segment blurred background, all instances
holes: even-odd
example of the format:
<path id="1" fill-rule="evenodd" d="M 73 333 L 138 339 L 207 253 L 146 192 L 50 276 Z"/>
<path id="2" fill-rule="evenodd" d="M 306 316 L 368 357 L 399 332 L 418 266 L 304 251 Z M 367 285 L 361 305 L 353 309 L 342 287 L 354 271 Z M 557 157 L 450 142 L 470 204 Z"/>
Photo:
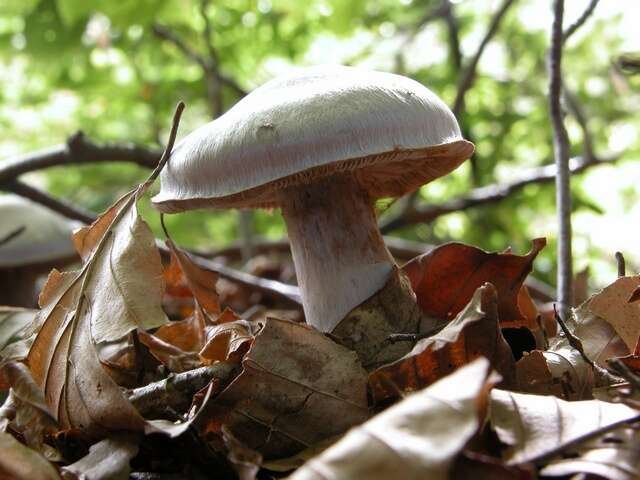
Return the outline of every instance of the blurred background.
<path id="1" fill-rule="evenodd" d="M 425 84 L 454 109 L 465 136 L 477 145 L 475 157 L 452 174 L 422 188 L 417 196 L 380 204 L 380 221 L 388 235 L 431 245 L 452 241 L 466 242 L 488 250 L 528 252 L 531 238 L 546 236 L 549 244 L 536 261 L 534 275 L 551 286 L 555 284 L 555 238 L 554 185 L 548 171 L 538 168 L 553 163 L 545 58 L 551 23 L 551 1 L 531 0 L 101 0 L 0 0 L 0 166 L 32 151 L 63 143 L 79 129 L 94 143 L 134 143 L 156 150 L 165 143 L 177 100 L 187 102 L 178 138 L 229 109 L 245 94 L 271 78 L 304 65 L 340 63 L 405 74 Z M 588 166 L 572 179 L 575 272 L 588 268 L 591 289 L 611 282 L 616 276 L 615 250 L 625 253 L 628 272 L 637 272 L 640 261 L 640 127 L 640 76 L 635 72 L 636 52 L 640 52 L 640 4 L 634 0 L 602 1 L 586 24 L 567 41 L 563 56 L 566 122 L 571 142 L 571 155 Z M 20 177 L 23 181 L 88 210 L 100 212 L 149 173 L 144 167 L 122 163 L 58 167 Z M 279 240 L 286 232 L 279 212 L 257 211 L 240 222 L 238 212 L 220 210 L 168 216 L 165 222 L 175 241 L 181 246 L 208 251 L 229 247 L 248 231 L 255 249 L 266 240 Z M 460 198 L 492 197 L 492 201 L 418 221 L 406 221 L 408 214 Z M 574 22 L 589 4 L 587 0 L 567 1 L 566 24 Z M 146 200 L 140 210 L 161 238 L 159 217 Z"/>

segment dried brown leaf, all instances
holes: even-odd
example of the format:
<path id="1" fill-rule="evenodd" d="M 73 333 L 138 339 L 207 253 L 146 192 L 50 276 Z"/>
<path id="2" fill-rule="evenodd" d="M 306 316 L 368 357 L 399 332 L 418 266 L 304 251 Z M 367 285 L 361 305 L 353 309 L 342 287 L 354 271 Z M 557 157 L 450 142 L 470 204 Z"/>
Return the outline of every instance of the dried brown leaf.
<path id="1" fill-rule="evenodd" d="M 403 267 L 403 271 L 408 275 L 420 306 L 427 316 L 448 320 L 453 319 L 468 303 L 476 290 L 486 282 L 493 284 L 498 292 L 498 314 L 503 327 L 517 327 L 524 326 L 535 330 L 538 325 L 529 323 L 518 307 L 518 296 L 526 276 L 531 272 L 534 259 L 546 243 L 545 238 L 534 239 L 531 252 L 524 256 L 519 256 L 508 253 L 490 253 L 468 245 L 452 243 L 441 246 L 412 260 Z"/>
<path id="2" fill-rule="evenodd" d="M 0 478 L 10 480 L 59 480 L 60 478 L 55 467 L 50 463 L 40 454 L 17 441 L 14 437 L 5 432 L 0 432 L 0 467 Z"/>
<path id="3" fill-rule="evenodd" d="M 32 324 L 37 313 L 36 310 L 0 306 L 0 390 L 8 389 L 10 385 L 3 371 L 2 365 L 8 362 L 23 360 L 25 359 L 33 339 L 31 333 Z"/>
<path id="4" fill-rule="evenodd" d="M 28 368 L 23 363 L 11 362 L 3 366 L 6 376 L 11 386 L 10 397 L 12 403 L 11 416 L 6 418 L 10 421 L 11 428 L 22 435 L 26 444 L 41 453 L 47 455 L 52 452 L 44 443 L 45 436 L 56 431 L 59 427 L 49 413 L 42 391 L 35 383 Z"/>
<path id="5" fill-rule="evenodd" d="M 97 355 L 95 343 L 120 339 L 134 329 L 155 327 L 167 321 L 161 306 L 163 287 L 161 262 L 151 230 L 137 214 L 136 201 L 149 185 L 145 184 L 121 198 L 91 226 L 83 228 L 74 235 L 74 242 L 84 262 L 80 271 L 61 273 L 54 270 L 50 275 L 40 297 L 41 307 L 37 322 L 41 325 L 28 356 L 28 364 L 37 383 L 43 390 L 50 411 L 63 428 L 79 428 L 89 436 L 102 434 L 110 430 L 138 430 L 143 428 L 143 420 L 103 368 Z"/>
<path id="6" fill-rule="evenodd" d="M 130 471 L 129 461 L 137 455 L 139 438 L 135 436 L 124 434 L 111 434 L 109 437 L 91 446 L 88 454 L 74 463 L 62 468 L 64 480 L 128 480 Z"/>
<path id="7" fill-rule="evenodd" d="M 369 379 L 375 402 L 383 402 L 395 398 L 402 392 L 419 390 L 481 356 L 490 359 L 492 366 L 505 378 L 505 384 L 513 384 L 515 380 L 515 362 L 511 350 L 504 340 L 498 324 L 496 292 L 492 285 L 488 284 L 478 289 L 467 306 L 440 332 L 430 337 L 420 340 L 410 352 L 402 358 L 390 364 L 381 367 L 371 373 Z"/>
<path id="8" fill-rule="evenodd" d="M 208 314 L 216 314 L 220 313 L 220 309 L 219 298 L 215 287 L 218 280 L 218 274 L 212 271 L 206 270 L 196 264 L 190 259 L 188 255 L 178 248 L 173 241 L 169 239 L 166 243 L 171 253 L 171 258 L 170 265 L 165 269 L 164 276 L 167 283 L 167 289 L 168 293 L 179 297 L 192 296 Z"/>
<path id="9" fill-rule="evenodd" d="M 561 400 L 553 396 L 534 395 L 510 392 L 505 390 L 494 389 L 491 394 L 490 421 L 493 428 L 502 442 L 508 446 L 503 455 L 509 464 L 520 464 L 537 460 L 541 458 L 561 452 L 569 445 L 599 431 L 624 422 L 629 422 L 640 417 L 640 412 L 625 405 L 593 400 L 569 402 Z"/>
<path id="10" fill-rule="evenodd" d="M 328 437 L 336 435 L 365 420 L 368 416 L 366 392 L 366 373 L 361 366 L 355 353 L 337 344 L 321 333 L 307 326 L 269 318 L 265 326 L 257 336 L 242 362 L 243 372 L 214 400 L 204 430 L 220 434 L 220 427 L 224 425 L 232 435 L 251 449 L 258 451 L 267 459 L 289 456 Z"/>
<path id="11" fill-rule="evenodd" d="M 453 461 L 470 439 L 478 430 L 485 416 L 482 405 L 486 404 L 488 392 L 497 379 L 490 374 L 489 362 L 484 359 L 479 359 L 427 388 L 412 395 L 358 427 L 354 428 L 344 437 L 317 457 L 310 460 L 291 476 L 290 480 L 327 480 L 350 479 L 386 480 L 391 478 L 404 479 L 427 478 L 431 480 L 449 480 Z"/>
<path id="12" fill-rule="evenodd" d="M 589 474 L 611 480 L 635 480 L 640 478 L 640 424 L 624 426 L 565 450 L 562 458 L 555 459 L 542 469 L 541 474 L 545 476 L 570 476 L 578 474 Z"/>
<path id="13" fill-rule="evenodd" d="M 593 296 L 588 303 L 588 307 L 592 314 L 604 320 L 611 325 L 614 330 L 624 342 L 630 353 L 634 351 L 640 337 L 640 303 L 629 301 L 634 291 L 640 287 L 640 276 L 620 277 L 615 282 L 605 288 L 600 292 Z"/>

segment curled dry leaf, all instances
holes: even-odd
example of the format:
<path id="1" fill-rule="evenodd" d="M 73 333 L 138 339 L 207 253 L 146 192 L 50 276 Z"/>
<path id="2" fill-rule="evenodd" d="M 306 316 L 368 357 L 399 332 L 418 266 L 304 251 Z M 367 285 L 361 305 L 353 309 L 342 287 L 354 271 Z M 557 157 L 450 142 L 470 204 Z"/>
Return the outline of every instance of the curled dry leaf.
<path id="1" fill-rule="evenodd" d="M 505 390 L 494 389 L 491 394 L 490 421 L 501 442 L 508 446 L 502 455 L 509 464 L 519 464 L 538 460 L 564 451 L 567 447 L 589 436 L 626 422 L 631 422 L 640 418 L 640 412 L 625 405 L 593 400 L 567 402 L 552 396 L 533 395 L 510 392 Z"/>
<path id="2" fill-rule="evenodd" d="M 19 432 L 28 446 L 50 457 L 53 452 L 44 442 L 45 435 L 55 432 L 59 427 L 49 413 L 42 391 L 35 383 L 28 368 L 23 363 L 11 362 L 3 367 L 11 387 L 9 401 L 12 407 L 1 410 L 0 417 L 6 415 L 11 427 L 15 432 Z"/>
<path id="3" fill-rule="evenodd" d="M 452 243 L 441 246 L 412 260 L 403 267 L 403 271 L 408 275 L 420 306 L 427 316 L 451 321 L 467 305 L 476 290 L 486 282 L 493 284 L 498 292 L 498 313 L 502 327 L 527 327 L 534 331 L 538 325 L 525 318 L 518 306 L 518 296 L 527 275 L 531 272 L 534 259 L 547 242 L 544 238 L 533 239 L 532 249 L 526 256 L 520 256 L 509 253 L 490 253 L 474 247 L 458 243 Z"/>
<path id="4" fill-rule="evenodd" d="M 43 456 L 19 442 L 11 435 L 5 432 L 0 432 L 0 467 L 0 478 L 10 480 L 59 480 L 60 478 L 56 469 L 53 465 L 46 460 Z"/>
<path id="5" fill-rule="evenodd" d="M 259 452 L 267 459 L 290 456 L 328 437 L 339 434 L 368 418 L 366 387 L 366 373 L 361 366 L 355 353 L 337 344 L 321 333 L 307 326 L 269 318 L 242 361 L 243 372 L 212 401 L 206 416 L 208 420 L 202 429 L 218 435 L 222 425 L 237 439 L 251 449 Z"/>
<path id="6" fill-rule="evenodd" d="M 241 319 L 234 312 L 227 308 L 213 321 L 196 301 L 193 315 L 187 319 L 171 322 L 162 326 L 155 334 L 139 331 L 139 337 L 141 342 L 149 348 L 149 352 L 173 372 L 183 372 L 219 361 L 230 360 L 240 362 L 250 345 L 261 324 L 257 322 L 249 322 Z"/>
<path id="7" fill-rule="evenodd" d="M 568 458 L 560 458 L 552 460 L 540 473 L 545 476 L 570 476 L 582 473 L 613 480 L 635 480 L 640 478 L 640 424 L 620 427 L 594 439 L 583 442 L 572 448 L 568 448 L 562 453 Z"/>
<path id="8" fill-rule="evenodd" d="M 193 297 L 198 304 L 209 314 L 216 314 L 220 313 L 220 307 L 219 298 L 215 288 L 218 278 L 218 274 L 212 271 L 207 270 L 197 265 L 190 259 L 188 255 L 177 247 L 173 241 L 169 239 L 166 244 L 171 253 L 171 258 L 169 266 L 164 270 L 164 275 L 167 285 L 167 293 L 177 297 Z"/>
<path id="9" fill-rule="evenodd" d="M 498 324 L 496 291 L 490 283 L 477 289 L 468 305 L 440 332 L 427 338 L 421 339 L 407 355 L 392 363 L 381 367 L 371 373 L 369 379 L 375 402 L 383 402 L 395 398 L 402 392 L 419 390 L 481 356 L 489 359 L 492 365 L 503 377 L 506 384 L 513 384 L 515 380 L 515 362 L 511 350 L 504 340 Z"/>
<path id="10" fill-rule="evenodd" d="M 483 420 L 489 390 L 498 379 L 490 373 L 490 365 L 486 359 L 479 359 L 427 388 L 412 395 L 358 427 L 354 428 L 338 442 L 305 464 L 291 476 L 290 480 L 327 480 L 350 479 L 386 480 L 391 478 L 406 479 L 427 478 L 431 480 L 449 479 L 452 463 L 470 439 L 478 430 Z"/>
<path id="11" fill-rule="evenodd" d="M 0 306 L 0 390 L 4 390 L 10 387 L 6 377 L 3 373 L 2 365 L 11 361 L 22 360 L 26 357 L 31 344 L 31 339 L 29 333 L 37 311 L 35 310 L 12 307 L 8 307 Z"/>
<path id="12" fill-rule="evenodd" d="M 125 480 L 129 479 L 130 467 L 129 462 L 138 452 L 139 437 L 125 434 L 111 434 L 109 437 L 91 446 L 88 454 L 76 462 L 61 469 L 65 480 Z"/>
<path id="13" fill-rule="evenodd" d="M 33 320 L 37 312 L 36 310 L 13 307 L 0 306 L 0 356 L 0 361 L 3 357 L 3 351 L 8 346 L 19 341 L 23 340 L 26 336 L 27 331 Z"/>
<path id="14" fill-rule="evenodd" d="M 215 362 L 228 360 L 240 362 L 263 323 L 257 322 L 250 322 L 241 319 L 234 312 L 227 308 L 216 320 L 216 324 L 208 328 L 206 333 L 207 339 L 206 343 L 199 353 L 199 357 L 204 365 L 210 365 Z"/>
<path id="15" fill-rule="evenodd" d="M 633 298 L 633 294 L 640 286 L 640 276 L 620 277 L 614 282 L 592 297 L 588 303 L 588 307 L 591 313 L 607 322 L 624 342 L 630 352 L 634 352 L 640 337 L 640 303 L 628 301 Z"/>
<path id="16" fill-rule="evenodd" d="M 42 388 L 50 411 L 63 428 L 79 428 L 89 436 L 100 435 L 109 430 L 137 430 L 143 427 L 142 419 L 103 368 L 96 353 L 95 342 L 118 340 L 136 328 L 145 329 L 156 327 L 167 321 L 161 306 L 163 287 L 161 260 L 150 229 L 138 215 L 136 201 L 149 185 L 145 184 L 124 196 L 90 226 L 77 231 L 73 239 L 84 264 L 79 271 L 61 273 L 55 270 L 50 275 L 40 296 L 41 309 L 37 318 L 39 330 L 27 358 L 29 367 L 37 384 Z"/>
<path id="17" fill-rule="evenodd" d="M 592 398 L 592 389 L 610 385 L 613 379 L 602 369 L 610 358 L 621 357 L 629 354 L 628 346 L 617 332 L 615 325 L 626 325 L 627 331 L 634 322 L 640 329 L 640 318 L 634 318 L 636 312 L 621 305 L 626 303 L 629 293 L 640 277 L 622 277 L 602 291 L 594 295 L 577 308 L 565 323 L 572 334 L 580 340 L 585 356 L 596 364 L 595 368 L 571 345 L 565 335 L 559 335 L 551 340 L 549 348 L 545 351 L 535 351 L 523 357 L 517 364 L 518 390 L 526 392 L 540 394 L 551 394 L 569 400 L 587 399 Z"/>

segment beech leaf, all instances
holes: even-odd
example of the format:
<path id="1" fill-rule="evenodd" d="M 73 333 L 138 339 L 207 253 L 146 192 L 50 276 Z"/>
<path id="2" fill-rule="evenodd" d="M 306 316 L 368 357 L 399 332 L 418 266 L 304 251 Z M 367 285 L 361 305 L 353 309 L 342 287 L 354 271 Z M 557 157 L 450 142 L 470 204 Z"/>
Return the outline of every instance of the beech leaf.
<path id="1" fill-rule="evenodd" d="M 13 436 L 5 432 L 0 432 L 0 467 L 0 478 L 4 479 L 19 480 L 59 480 L 60 478 L 55 467 L 50 463 L 40 454 L 17 441 Z"/>
<path id="2" fill-rule="evenodd" d="M 79 271 L 61 273 L 54 270 L 50 275 L 40 297 L 41 310 L 36 323 L 41 325 L 27 358 L 34 379 L 43 390 L 51 413 L 63 428 L 79 428 L 89 436 L 102 434 L 109 430 L 140 430 L 143 426 L 142 419 L 101 365 L 96 350 L 96 343 L 120 339 L 134 328 L 147 329 L 166 323 L 166 317 L 161 307 L 163 290 L 162 269 L 159 255 L 150 229 L 138 215 L 136 203 L 150 183 L 145 183 L 120 199 L 91 225 L 78 231 L 73 239 L 83 261 L 82 267 Z"/>
<path id="3" fill-rule="evenodd" d="M 534 461 L 561 451 L 573 442 L 579 441 L 586 436 L 603 429 L 640 418 L 640 412 L 623 404 L 618 404 L 594 400 L 568 402 L 552 396 L 547 396 L 516 393 L 498 389 L 494 389 L 491 394 L 490 421 L 500 440 L 508 446 L 503 456 L 509 464 L 517 464 Z"/>
<path id="4" fill-rule="evenodd" d="M 498 379 L 490 373 L 489 361 L 480 358 L 421 391 L 408 396 L 400 402 L 374 417 L 362 425 L 351 430 L 339 441 L 319 455 L 306 463 L 291 476 L 289 480 L 319 480 L 362 479 L 375 480 L 427 478 L 431 480 L 449 479 L 453 461 L 480 427 L 484 414 L 488 391 Z"/>
<path id="5" fill-rule="evenodd" d="M 74 463 L 63 468 L 63 479 L 94 480 L 128 480 L 130 471 L 129 461 L 137 455 L 139 438 L 124 434 L 112 434 L 111 436 L 91 446 L 88 454 Z"/>
<path id="6" fill-rule="evenodd" d="M 269 318 L 242 361 L 243 372 L 214 399 L 205 430 L 220 433 L 221 426 L 250 449 L 258 451 L 267 459 L 290 456 L 324 439 L 341 433 L 368 418 L 366 386 L 366 373 L 361 366 L 355 353 L 337 344 L 321 333 L 305 325 Z"/>
<path id="7" fill-rule="evenodd" d="M 171 262 L 169 266 L 165 271 L 164 275 L 169 286 L 168 291 L 177 296 L 183 296 L 186 294 L 185 289 L 189 292 L 206 312 L 210 314 L 216 314 L 220 313 L 220 309 L 219 298 L 215 288 L 218 278 L 218 274 L 212 271 L 204 269 L 193 262 L 188 255 L 178 248 L 172 240 L 169 239 L 165 242 L 171 253 Z"/>
<path id="8" fill-rule="evenodd" d="M 615 331 L 625 343 L 630 352 L 634 352 L 640 336 L 640 303 L 636 302 L 629 302 L 633 294 L 640 286 L 640 276 L 620 277 L 614 282 L 592 297 L 588 303 L 589 310 L 595 315 L 603 319 L 612 326 Z"/>
<path id="9" fill-rule="evenodd" d="M 526 256 L 520 256 L 509 253 L 494 253 L 486 252 L 476 247 L 458 243 L 445 244 L 412 260 L 403 267 L 403 271 L 408 275 L 420 306 L 427 316 L 448 320 L 453 319 L 465 306 L 479 287 L 487 282 L 494 285 L 498 293 L 498 313 L 503 327 L 512 327 L 527 326 L 533 329 L 537 325 L 531 325 L 518 307 L 518 296 L 527 275 L 531 272 L 533 262 L 539 251 L 547 244 L 544 238 L 533 239 L 532 249 Z"/>
<path id="10" fill-rule="evenodd" d="M 505 341 L 498 326 L 496 292 L 491 284 L 487 284 L 476 291 L 468 305 L 449 323 L 439 333 L 420 340 L 409 353 L 397 361 L 381 367 L 371 373 L 369 378 L 375 402 L 382 402 L 394 398 L 401 392 L 419 390 L 481 356 L 489 359 L 492 365 L 503 377 L 508 385 L 515 382 L 515 362 L 510 348 Z"/>
<path id="11" fill-rule="evenodd" d="M 640 476 L 640 425 L 620 427 L 596 438 L 582 443 L 573 448 L 568 448 L 563 454 L 569 458 L 560 458 L 552 461 L 542 469 L 541 474 L 545 476 L 570 476 L 581 473 L 590 474 L 612 480 L 637 480 Z"/>

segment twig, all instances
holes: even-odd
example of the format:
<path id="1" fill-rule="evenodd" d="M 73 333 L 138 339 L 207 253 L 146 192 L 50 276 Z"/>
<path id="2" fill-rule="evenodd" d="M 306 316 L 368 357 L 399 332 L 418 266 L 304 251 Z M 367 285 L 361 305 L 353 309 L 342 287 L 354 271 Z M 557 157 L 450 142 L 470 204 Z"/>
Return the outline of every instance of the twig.
<path id="1" fill-rule="evenodd" d="M 488 29 L 478 47 L 475 53 L 469 62 L 458 84 L 458 89 L 452 110 L 457 117 L 464 108 L 464 97 L 468 90 L 472 87 L 476 74 L 479 61 L 488 44 L 497 31 L 501 21 L 507 11 L 513 4 L 515 0 L 504 0 L 501 6 L 493 16 Z"/>
<path id="2" fill-rule="evenodd" d="M 592 14 L 600 0 L 591 0 L 589 4 L 585 10 L 580 17 L 563 32 L 562 37 L 562 41 L 565 42 L 583 25 Z"/>
<path id="3" fill-rule="evenodd" d="M 0 165 L 0 185 L 13 180 L 23 174 L 51 167 L 92 163 L 115 162 L 131 162 L 149 168 L 155 167 L 161 155 L 161 151 L 134 145 L 96 144 L 85 137 L 84 133 L 80 131 L 70 136 L 66 144 L 53 147 L 4 161 Z"/>
<path id="4" fill-rule="evenodd" d="M 2 185 L 0 189 L 12 192 L 16 194 L 29 199 L 48 208 L 53 211 L 58 213 L 68 218 L 90 224 L 97 218 L 95 214 L 89 211 L 77 207 L 65 201 L 57 199 L 35 188 L 16 180 Z"/>
<path id="5" fill-rule="evenodd" d="M 556 309 L 556 304 L 553 305 L 555 319 L 558 323 L 566 337 L 569 345 L 577 351 L 578 351 L 581 356 L 586 363 L 595 369 L 597 367 L 594 363 L 586 354 L 580 339 L 573 334 L 569 329 L 566 324 L 564 319 L 559 315 Z"/>
<path id="6" fill-rule="evenodd" d="M 428 205 L 407 214 L 402 214 L 388 218 L 381 222 L 380 229 L 383 233 L 388 233 L 394 230 L 418 223 L 430 223 L 440 216 L 455 212 L 463 211 L 474 207 L 481 206 L 501 201 L 528 185 L 533 184 L 549 183 L 555 180 L 557 170 L 555 165 L 547 165 L 533 169 L 519 179 L 508 183 L 496 183 L 473 189 L 466 194 L 435 205 Z M 589 160 L 579 157 L 572 159 L 569 166 L 573 175 L 595 166 L 612 163 L 618 160 L 618 155 L 607 158 L 596 158 Z"/>
<path id="7" fill-rule="evenodd" d="M 163 25 L 158 24 L 154 24 L 153 29 L 153 33 L 158 37 L 172 44 L 189 59 L 199 65 L 205 73 L 213 73 L 220 82 L 235 92 L 240 97 L 245 96 L 247 92 L 232 79 L 224 75 L 218 71 L 217 66 L 215 70 L 207 59 L 192 48 L 177 34 Z"/>
<path id="8" fill-rule="evenodd" d="M 549 106 L 553 137 L 555 163 L 557 168 L 556 187 L 556 204 L 558 219 L 558 242 L 557 255 L 558 269 L 557 278 L 558 300 L 562 319 L 568 318 L 569 310 L 573 303 L 572 273 L 571 224 L 571 202 L 569 156 L 569 142 L 563 119 L 563 114 L 561 105 L 562 81 L 561 65 L 563 38 L 562 26 L 564 11 L 564 0 L 554 0 L 554 18 L 552 28 L 548 67 L 549 73 Z"/>
<path id="9" fill-rule="evenodd" d="M 267 294 L 275 295 L 288 300 L 298 305 L 302 303 L 298 287 L 273 280 L 259 277 L 253 275 L 242 271 L 236 270 L 214 261 L 189 253 L 188 255 L 195 264 L 203 268 L 214 271 L 223 277 Z"/>
<path id="10" fill-rule="evenodd" d="M 592 137 L 590 129 L 588 127 L 588 119 L 578 100 L 574 94 L 566 88 L 566 84 L 563 83 L 563 88 L 564 98 L 569 111 L 573 115 L 581 129 L 583 134 L 583 145 L 584 155 L 587 160 L 591 159 L 595 156 Z"/>
<path id="11" fill-rule="evenodd" d="M 12 240 L 21 234 L 25 231 L 26 227 L 24 225 L 18 227 L 7 234 L 4 237 L 0 238 L 0 246 L 4 245 Z"/>
<path id="12" fill-rule="evenodd" d="M 226 385 L 237 372 L 239 366 L 223 362 L 218 362 L 212 365 L 169 376 L 168 378 L 147 385 L 128 392 L 128 398 L 143 416 L 149 417 L 162 416 L 168 408 L 183 413 L 190 405 L 194 394 L 204 387 L 214 379 L 218 380 L 222 386 Z"/>
<path id="13" fill-rule="evenodd" d="M 443 2 L 447 7 L 445 12 L 444 19 L 447 25 L 449 51 L 453 66 L 456 73 L 460 71 L 462 67 L 462 62 L 463 58 L 460 45 L 459 22 L 453 11 L 453 6 L 450 0 L 444 0 Z"/>
<path id="14" fill-rule="evenodd" d="M 186 57 L 190 60 L 200 65 L 205 70 L 209 69 L 205 58 L 192 48 L 176 33 L 163 25 L 157 23 L 152 26 L 153 33 L 158 37 L 172 44 Z"/>
<path id="15" fill-rule="evenodd" d="M 180 101 L 177 105 L 173 116 L 172 125 L 166 146 L 160 159 L 145 183 L 150 184 L 156 179 L 170 158 L 177 135 L 178 130 L 181 117 L 185 107 L 184 102 Z"/>
<path id="16" fill-rule="evenodd" d="M 618 358 L 614 358 L 607 360 L 608 367 L 618 376 L 628 381 L 634 392 L 640 391 L 640 376 L 636 374 L 626 365 Z"/>
<path id="17" fill-rule="evenodd" d="M 626 276 L 626 272 L 625 259 L 622 253 L 618 251 L 615 253 L 615 257 L 617 264 L 617 269 L 618 277 L 622 277 Z"/>

